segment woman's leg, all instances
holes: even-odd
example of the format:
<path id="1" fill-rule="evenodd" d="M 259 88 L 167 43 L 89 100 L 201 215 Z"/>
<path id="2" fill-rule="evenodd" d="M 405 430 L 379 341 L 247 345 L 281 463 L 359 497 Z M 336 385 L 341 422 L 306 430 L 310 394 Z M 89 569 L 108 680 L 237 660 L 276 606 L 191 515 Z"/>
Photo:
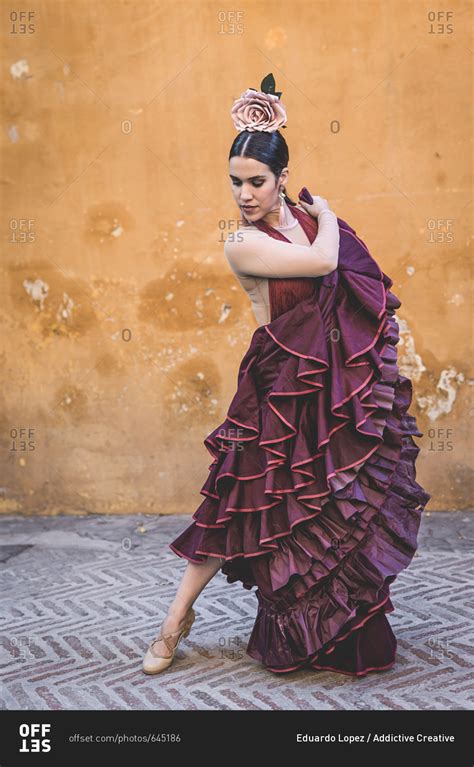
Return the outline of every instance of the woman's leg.
<path id="1" fill-rule="evenodd" d="M 167 615 L 164 620 L 161 629 L 163 634 L 174 632 L 180 628 L 189 609 L 204 588 L 222 566 L 226 559 L 218 557 L 207 557 L 207 560 L 199 564 L 188 561 L 185 570 L 173 601 L 169 606 Z M 154 652 L 164 657 L 170 657 L 171 653 L 163 641 L 159 641 L 154 646 Z M 176 646 L 177 636 L 167 639 L 171 645 Z"/>
<path id="2" fill-rule="evenodd" d="M 184 618 L 189 609 L 193 604 L 198 596 L 207 584 L 222 566 L 224 558 L 208 556 L 206 561 L 198 564 L 190 562 L 187 563 L 185 570 L 173 601 L 168 610 L 168 615 L 173 615 L 178 621 Z"/>

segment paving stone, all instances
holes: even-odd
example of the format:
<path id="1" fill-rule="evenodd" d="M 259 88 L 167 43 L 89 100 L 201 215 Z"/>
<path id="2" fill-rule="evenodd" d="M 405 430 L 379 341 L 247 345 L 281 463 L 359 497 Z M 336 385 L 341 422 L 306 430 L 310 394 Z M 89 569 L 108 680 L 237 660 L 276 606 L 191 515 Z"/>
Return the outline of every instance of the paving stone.
<path id="1" fill-rule="evenodd" d="M 354 709 L 473 709 L 474 694 L 473 639 L 474 628 L 472 599 L 474 522 L 472 511 L 424 513 L 420 530 L 419 548 L 409 568 L 401 573 L 390 589 L 395 611 L 387 616 L 398 639 L 397 661 L 394 668 L 358 679 L 337 673 L 309 670 L 275 676 L 244 652 L 258 610 L 255 590 L 244 590 L 240 583 L 229 584 L 219 571 L 194 603 L 197 617 L 189 636 L 181 640 L 173 666 L 157 677 L 144 675 L 140 665 L 148 643 L 156 635 L 186 565 L 167 546 L 192 519 L 186 516 L 50 516 L 3 516 L 0 549 L 2 598 L 0 648 L 0 706 L 4 709 L 211 709 L 301 709 L 333 710 Z"/>

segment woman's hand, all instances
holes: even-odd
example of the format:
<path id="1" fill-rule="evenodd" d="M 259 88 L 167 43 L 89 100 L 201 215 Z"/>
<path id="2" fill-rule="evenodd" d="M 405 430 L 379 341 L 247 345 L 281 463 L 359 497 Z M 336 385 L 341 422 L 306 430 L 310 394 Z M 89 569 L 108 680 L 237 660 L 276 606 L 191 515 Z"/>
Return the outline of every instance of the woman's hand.
<path id="1" fill-rule="evenodd" d="M 307 192 L 306 188 L 302 188 L 306 191 L 302 194 L 303 190 L 299 195 L 299 201 L 302 206 L 309 213 L 316 218 L 321 211 L 325 209 L 330 209 L 327 199 L 320 196 L 314 196 Z M 312 203 L 309 203 L 305 198 L 309 199 L 310 196 L 312 199 Z"/>

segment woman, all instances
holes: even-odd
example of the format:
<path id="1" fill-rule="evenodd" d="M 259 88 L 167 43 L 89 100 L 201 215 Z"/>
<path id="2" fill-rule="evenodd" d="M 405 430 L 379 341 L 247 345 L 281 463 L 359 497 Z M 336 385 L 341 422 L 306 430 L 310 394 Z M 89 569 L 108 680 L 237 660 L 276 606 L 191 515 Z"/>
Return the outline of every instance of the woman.
<path id="1" fill-rule="evenodd" d="M 305 667 L 361 676 L 394 665 L 397 642 L 385 614 L 393 611 L 388 588 L 415 555 L 421 513 L 430 497 L 415 480 L 415 461 L 419 450 L 411 436 L 421 436 L 413 416 L 406 414 L 412 397 L 411 381 L 399 374 L 395 359 L 399 328 L 392 315 L 401 304 L 390 291 L 392 282 L 380 269 L 354 230 L 330 209 L 326 199 L 301 190 L 299 206 L 284 193 L 288 177 L 288 149 L 281 132 L 287 117 L 270 73 L 262 82 L 260 92 L 250 88 L 235 101 L 231 114 L 239 133 L 230 149 L 229 170 L 234 198 L 242 213 L 241 227 L 226 239 L 225 254 L 242 287 L 248 292 L 259 325 L 241 362 L 237 389 L 224 422 L 203 441 L 213 458 L 201 493 L 206 497 L 193 516 L 194 521 L 169 546 L 178 555 L 188 560 L 184 575 L 157 638 L 150 644 L 142 664 L 145 673 L 158 674 L 171 664 L 180 638 L 188 635 L 195 617 L 192 603 L 220 568 L 230 583 L 241 580 L 243 588 L 257 587 L 258 611 L 246 652 L 273 672 L 286 672 Z"/>

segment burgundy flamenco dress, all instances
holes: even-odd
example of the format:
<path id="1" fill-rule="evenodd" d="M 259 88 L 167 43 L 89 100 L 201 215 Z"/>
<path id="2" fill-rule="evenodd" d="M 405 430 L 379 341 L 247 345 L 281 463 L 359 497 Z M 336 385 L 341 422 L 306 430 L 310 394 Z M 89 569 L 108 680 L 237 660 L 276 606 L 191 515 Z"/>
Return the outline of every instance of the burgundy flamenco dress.
<path id="1" fill-rule="evenodd" d="M 394 610 L 389 586 L 414 557 L 422 511 L 431 496 L 416 482 L 415 462 L 419 451 L 412 436 L 420 437 L 415 418 L 407 412 L 412 400 L 411 380 L 399 374 L 397 363 L 398 325 L 393 315 L 401 303 L 390 290 L 393 281 L 383 273 L 354 229 L 339 217 L 340 244 L 338 268 L 325 277 L 270 279 L 271 322 L 256 329 L 238 370 L 238 386 L 224 421 L 203 440 L 213 459 L 201 493 L 205 498 L 193 515 L 193 521 L 169 546 L 178 555 L 198 564 L 210 556 L 226 558 L 221 568 L 229 583 L 240 581 L 246 590 L 257 586 L 258 612 L 245 652 L 275 673 L 305 668 L 359 676 L 391 668 L 395 662 L 397 641 L 386 615 Z M 319 224 L 313 217 L 294 206 L 292 211 L 312 243 Z M 283 233 L 260 220 L 254 223 L 271 237 L 288 241 Z"/>

